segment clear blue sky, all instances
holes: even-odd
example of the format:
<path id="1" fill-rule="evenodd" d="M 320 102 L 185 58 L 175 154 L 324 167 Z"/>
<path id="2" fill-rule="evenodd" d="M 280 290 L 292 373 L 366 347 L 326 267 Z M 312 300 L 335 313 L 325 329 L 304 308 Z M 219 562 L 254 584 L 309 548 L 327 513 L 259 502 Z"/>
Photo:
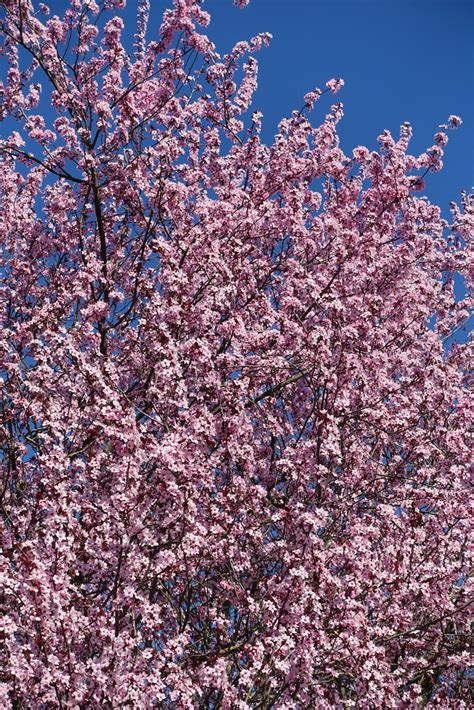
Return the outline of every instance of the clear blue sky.
<path id="1" fill-rule="evenodd" d="M 212 23 L 208 31 L 218 50 L 226 51 L 237 41 L 266 30 L 274 34 L 271 46 L 258 53 L 260 72 L 255 108 L 263 112 L 265 136 L 270 141 L 279 119 L 301 105 L 303 95 L 316 86 L 323 86 L 331 77 L 342 77 L 347 84 L 336 97 L 344 103 L 345 116 L 339 128 L 343 147 L 348 153 L 355 145 L 362 144 L 375 149 L 377 136 L 386 127 L 397 136 L 400 124 L 408 120 L 415 130 L 411 151 L 420 152 L 431 145 L 434 131 L 451 114 L 461 115 L 465 124 L 451 134 L 442 172 L 429 175 L 427 195 L 441 207 L 446 215 L 450 200 L 457 199 L 461 189 L 469 190 L 474 184 L 474 0 L 252 0 L 244 10 L 235 9 L 230 0 L 206 0 L 204 7 L 212 14 Z M 326 97 L 314 109 L 313 120 L 318 121 L 331 101 Z"/>

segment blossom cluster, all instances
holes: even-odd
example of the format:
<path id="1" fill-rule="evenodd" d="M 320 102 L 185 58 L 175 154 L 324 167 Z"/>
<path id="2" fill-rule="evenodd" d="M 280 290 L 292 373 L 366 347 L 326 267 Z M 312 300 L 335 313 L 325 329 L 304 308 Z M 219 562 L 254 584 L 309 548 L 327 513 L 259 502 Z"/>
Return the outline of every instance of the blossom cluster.
<path id="1" fill-rule="evenodd" d="M 160 708 L 174 710 L 469 708 L 469 494 L 466 476 L 473 402 L 468 393 L 469 346 L 455 336 L 466 320 L 471 301 L 455 299 L 454 281 L 472 277 L 473 195 L 452 204 L 452 224 L 420 193 L 431 172 L 440 169 L 449 131 L 462 121 L 451 115 L 422 155 L 408 153 L 412 129 L 405 123 L 396 137 L 384 130 L 374 151 L 359 145 L 346 156 L 337 137 L 344 107 L 326 101 L 344 85 L 337 78 L 305 95 L 303 108 L 282 120 L 271 145 L 261 139 L 262 115 L 250 108 L 258 77 L 254 52 L 270 41 L 264 33 L 221 57 L 203 32 L 210 18 L 197 0 L 173 0 L 152 40 L 149 0 L 138 2 L 138 26 L 127 50 L 123 0 L 69 0 L 61 18 L 33 0 L 0 3 L 2 52 L 7 66 L 0 96 L 0 114 L 7 129 L 0 143 L 0 453 L 0 708 Z"/>

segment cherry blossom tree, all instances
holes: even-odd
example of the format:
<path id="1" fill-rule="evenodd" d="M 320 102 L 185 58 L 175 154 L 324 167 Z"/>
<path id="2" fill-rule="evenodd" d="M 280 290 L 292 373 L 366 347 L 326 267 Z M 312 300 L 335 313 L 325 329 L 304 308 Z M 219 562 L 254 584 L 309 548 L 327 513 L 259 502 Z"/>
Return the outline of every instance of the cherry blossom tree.
<path id="1" fill-rule="evenodd" d="M 346 156 L 337 141 L 342 104 L 330 102 L 344 82 L 335 79 L 307 94 L 299 108 L 281 122 L 272 145 L 261 141 L 261 115 L 250 108 L 258 74 L 254 53 L 271 39 L 263 33 L 221 57 L 202 29 L 210 19 L 198 0 L 175 0 L 156 32 L 149 26 L 149 0 L 138 0 L 137 29 L 124 29 L 124 0 L 67 0 L 62 18 L 34 0 L 1 0 L 1 54 L 0 231 L 1 396 L 0 707 L 25 710 L 54 708 L 287 709 L 469 707 L 468 623 L 469 585 L 468 423 L 473 411 L 468 392 L 468 345 L 454 335 L 466 320 L 469 300 L 455 301 L 454 277 L 469 277 L 474 198 L 464 194 L 449 223 L 421 193 L 430 172 L 440 169 L 448 131 L 461 122 L 455 115 L 435 134 L 433 145 L 418 157 L 408 153 L 411 128 L 405 123 L 396 139 L 385 130 L 375 153 L 360 145 Z"/>

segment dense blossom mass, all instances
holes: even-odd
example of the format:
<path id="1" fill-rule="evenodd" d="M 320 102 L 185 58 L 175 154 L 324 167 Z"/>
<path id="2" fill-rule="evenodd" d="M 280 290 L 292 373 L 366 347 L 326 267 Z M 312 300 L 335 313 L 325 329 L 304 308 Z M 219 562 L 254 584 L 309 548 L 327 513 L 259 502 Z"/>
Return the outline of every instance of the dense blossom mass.
<path id="1" fill-rule="evenodd" d="M 137 0 L 136 29 L 124 29 L 125 0 L 68 0 L 61 18 L 34 0 L 0 0 L 3 81 L 0 91 L 1 374 L 0 708 L 21 710 L 111 708 L 305 710 L 469 707 L 468 623 L 469 585 L 468 423 L 473 407 L 467 391 L 468 345 L 455 335 L 467 318 L 468 300 L 455 301 L 454 279 L 469 278 L 469 244 L 474 228 L 474 198 L 464 194 L 449 224 L 421 193 L 430 172 L 440 169 L 448 132 L 461 121 L 452 115 L 423 155 L 409 154 L 410 126 L 404 123 L 398 137 L 382 132 L 376 153 L 360 145 L 348 156 L 340 148 L 336 129 L 344 110 L 333 98 L 344 83 L 336 78 L 302 98 L 302 106 L 281 122 L 272 145 L 263 144 L 260 114 L 250 109 L 258 75 L 254 53 L 271 39 L 263 33 L 221 57 L 201 29 L 210 19 L 197 0 L 174 0 L 157 28 L 149 27 L 150 2 Z"/>

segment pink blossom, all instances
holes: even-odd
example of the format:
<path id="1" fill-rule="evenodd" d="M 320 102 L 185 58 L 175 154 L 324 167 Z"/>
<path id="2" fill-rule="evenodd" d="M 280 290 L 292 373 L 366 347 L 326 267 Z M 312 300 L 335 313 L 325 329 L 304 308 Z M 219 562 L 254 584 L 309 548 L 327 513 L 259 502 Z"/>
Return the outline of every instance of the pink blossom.
<path id="1" fill-rule="evenodd" d="M 317 100 L 319 100 L 319 99 L 322 94 L 321 90 L 317 88 L 311 92 L 308 92 L 304 97 L 305 102 L 306 106 L 310 109 L 312 109 Z"/>
<path id="2" fill-rule="evenodd" d="M 404 123 L 397 138 L 382 130 L 377 151 L 358 145 L 346 156 L 337 131 L 343 105 L 326 100 L 344 84 L 336 78 L 305 95 L 303 107 L 282 118 L 272 141 L 262 139 L 262 114 L 252 108 L 258 69 L 255 53 L 271 39 L 264 33 L 220 56 L 202 29 L 210 21 L 199 0 L 173 0 L 158 30 L 147 22 L 151 3 L 139 0 L 134 52 L 129 52 L 135 31 L 114 14 L 125 0 L 69 0 L 62 16 L 41 25 L 33 2 L 10 3 L 1 36 L 3 137 L 0 141 L 0 466 L 1 708 L 237 708 L 469 708 L 468 604 L 472 594 L 468 472 L 473 403 L 469 390 L 470 347 L 453 339 L 466 325 L 473 298 L 456 299 L 455 282 L 471 283 L 474 194 L 462 194 L 448 225 L 439 208 L 418 193 L 443 162 L 447 136 L 442 129 L 421 155 L 407 154 L 412 128 Z M 317 99 L 325 103 L 320 120 L 312 124 L 307 114 Z M 41 68 L 25 58 L 30 50 L 41 54 Z M 453 115 L 443 130 L 461 123 Z M 99 8 L 98 25 L 87 23 Z M 43 112 L 40 95 L 51 100 Z"/>
<path id="3" fill-rule="evenodd" d="M 336 79 L 332 79 L 327 82 L 326 83 L 326 87 L 333 93 L 337 93 L 344 85 L 344 80 L 340 78 Z"/>
<path id="4" fill-rule="evenodd" d="M 359 146 L 353 149 L 353 157 L 357 162 L 361 162 L 361 163 L 365 162 L 368 158 L 369 156 L 369 152 L 367 148 L 363 146 Z"/>
<path id="5" fill-rule="evenodd" d="M 455 115 L 450 115 L 448 120 L 451 127 L 456 128 L 460 126 L 463 122 L 461 118 L 459 116 Z"/>

